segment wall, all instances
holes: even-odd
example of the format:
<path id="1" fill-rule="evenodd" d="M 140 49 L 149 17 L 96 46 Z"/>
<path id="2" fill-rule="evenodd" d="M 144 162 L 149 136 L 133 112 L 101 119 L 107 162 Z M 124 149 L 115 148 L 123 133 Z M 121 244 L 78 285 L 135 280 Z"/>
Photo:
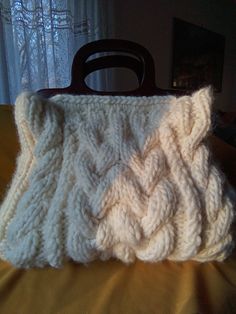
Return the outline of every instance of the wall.
<path id="1" fill-rule="evenodd" d="M 125 0 L 127 1 L 114 0 L 114 8 L 115 38 L 125 39 L 134 41 L 146 47 L 151 53 L 154 59 L 156 68 L 156 83 L 158 87 L 165 88 L 170 88 L 172 57 L 172 21 L 173 17 L 180 18 L 188 22 L 192 23 L 221 34 L 226 37 L 225 57 L 224 66 L 222 88 L 222 92 L 216 94 L 214 106 L 226 111 L 236 111 L 236 5 L 233 0 L 216 0 L 212 1 L 200 0 L 183 0 L 179 1 L 175 0 Z M 127 87 L 127 82 L 134 78 L 127 74 L 126 81 L 122 75 L 122 78 L 119 82 L 120 87 Z"/>

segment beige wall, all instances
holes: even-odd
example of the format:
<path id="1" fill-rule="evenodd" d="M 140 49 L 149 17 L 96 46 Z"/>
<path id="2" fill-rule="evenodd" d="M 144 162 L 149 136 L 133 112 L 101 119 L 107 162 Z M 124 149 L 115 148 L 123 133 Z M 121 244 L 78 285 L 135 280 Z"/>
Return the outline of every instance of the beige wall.
<path id="1" fill-rule="evenodd" d="M 156 83 L 158 87 L 165 88 L 170 88 L 172 55 L 172 21 L 173 17 L 177 17 L 189 22 L 203 27 L 226 36 L 225 55 L 222 88 L 222 92 L 216 94 L 215 107 L 228 111 L 232 110 L 236 111 L 236 5 L 233 0 L 180 0 L 182 1 L 173 0 L 114 0 L 114 8 L 115 38 L 125 39 L 134 41 L 146 47 L 151 53 L 154 59 L 156 68 Z M 134 76 L 127 75 L 127 80 L 123 75 L 119 82 L 120 87 L 127 87 L 127 81 L 133 80 Z"/>

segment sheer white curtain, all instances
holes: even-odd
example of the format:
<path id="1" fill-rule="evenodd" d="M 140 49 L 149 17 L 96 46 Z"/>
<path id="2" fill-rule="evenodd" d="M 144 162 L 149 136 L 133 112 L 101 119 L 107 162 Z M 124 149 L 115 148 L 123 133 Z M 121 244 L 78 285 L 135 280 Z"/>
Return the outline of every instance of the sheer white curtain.
<path id="1" fill-rule="evenodd" d="M 113 33 L 112 27 L 113 23 L 113 1 L 99 0 L 0 0 L 0 103 L 14 103 L 16 96 L 23 90 L 36 90 L 49 87 L 66 87 L 70 82 L 70 72 L 74 54 L 80 47 L 89 42 L 99 39 L 112 37 Z M 108 83 L 109 81 L 105 75 L 98 72 L 90 81 L 89 85 L 96 89 L 109 88 Z"/>

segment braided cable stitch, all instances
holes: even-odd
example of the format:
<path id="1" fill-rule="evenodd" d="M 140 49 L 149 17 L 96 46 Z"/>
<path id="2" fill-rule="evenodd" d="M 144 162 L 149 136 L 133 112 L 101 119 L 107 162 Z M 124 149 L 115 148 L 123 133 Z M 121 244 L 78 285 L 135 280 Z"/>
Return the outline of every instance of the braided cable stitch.
<path id="1" fill-rule="evenodd" d="M 47 100 L 34 93 L 25 92 L 18 96 L 15 107 L 15 118 L 21 149 L 18 155 L 16 169 L 9 188 L 0 209 L 0 257 L 18 267 L 26 268 L 47 266 L 60 267 L 69 259 L 86 264 L 96 259 L 106 260 L 113 257 L 127 264 L 134 262 L 136 258 L 148 262 L 155 262 L 167 259 L 175 261 L 193 260 L 204 262 L 213 260 L 222 261 L 231 254 L 234 244 L 232 228 L 235 216 L 236 193 L 212 156 L 208 143 L 208 136 L 212 129 L 211 120 L 213 96 L 211 87 L 205 87 L 188 96 L 161 96 L 137 97 L 133 96 L 57 95 Z"/>

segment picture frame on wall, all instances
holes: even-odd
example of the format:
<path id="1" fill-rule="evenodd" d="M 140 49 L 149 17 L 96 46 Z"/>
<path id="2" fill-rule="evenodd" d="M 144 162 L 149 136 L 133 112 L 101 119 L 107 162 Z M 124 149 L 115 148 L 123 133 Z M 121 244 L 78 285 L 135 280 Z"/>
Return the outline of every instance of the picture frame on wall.
<path id="1" fill-rule="evenodd" d="M 192 90 L 200 88 L 207 85 L 212 85 L 215 92 L 221 92 L 222 88 L 222 82 L 224 62 L 225 40 L 224 36 L 201 27 L 182 20 L 175 17 L 173 19 L 173 39 L 172 43 L 173 49 L 172 60 L 171 89 Z"/>

